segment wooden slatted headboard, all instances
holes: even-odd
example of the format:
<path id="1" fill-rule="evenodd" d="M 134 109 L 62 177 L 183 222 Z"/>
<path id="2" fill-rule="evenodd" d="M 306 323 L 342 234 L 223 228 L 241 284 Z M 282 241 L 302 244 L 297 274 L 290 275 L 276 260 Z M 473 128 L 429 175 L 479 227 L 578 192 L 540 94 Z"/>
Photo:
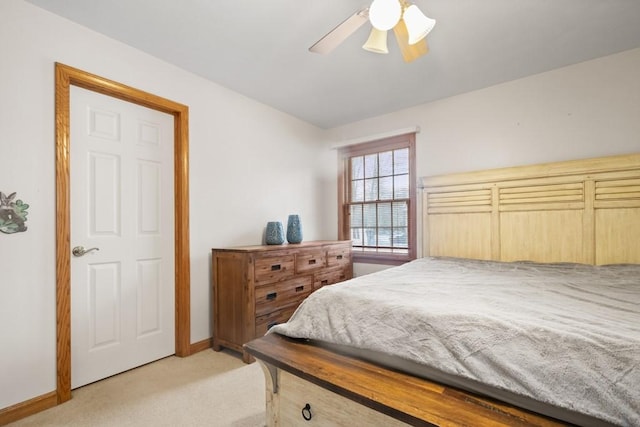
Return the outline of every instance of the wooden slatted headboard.
<path id="1" fill-rule="evenodd" d="M 526 260 L 542 262 L 573 262 L 591 264 L 640 263 L 640 154 L 618 156 L 471 172 L 422 178 L 423 208 L 423 256 L 448 256 L 505 261 Z"/>

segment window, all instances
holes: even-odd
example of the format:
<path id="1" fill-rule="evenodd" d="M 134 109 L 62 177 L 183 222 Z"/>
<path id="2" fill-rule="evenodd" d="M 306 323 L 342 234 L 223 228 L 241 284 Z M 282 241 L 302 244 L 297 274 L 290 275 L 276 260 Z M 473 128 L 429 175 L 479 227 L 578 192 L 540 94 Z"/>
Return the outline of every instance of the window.
<path id="1" fill-rule="evenodd" d="M 354 262 L 393 264 L 399 264 L 416 258 L 416 232 L 415 228 L 416 204 L 415 165 L 415 135 L 413 133 L 342 148 L 339 153 L 341 169 L 339 184 L 340 207 L 339 212 L 340 239 L 353 240 Z"/>

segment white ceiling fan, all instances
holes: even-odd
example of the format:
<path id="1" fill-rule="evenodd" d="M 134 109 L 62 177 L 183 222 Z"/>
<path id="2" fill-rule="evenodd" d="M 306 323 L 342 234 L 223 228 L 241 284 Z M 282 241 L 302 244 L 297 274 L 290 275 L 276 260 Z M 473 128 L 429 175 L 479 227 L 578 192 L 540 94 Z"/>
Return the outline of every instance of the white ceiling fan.
<path id="1" fill-rule="evenodd" d="M 372 52 L 384 54 L 388 53 L 387 44 L 387 31 L 392 29 L 405 62 L 410 62 L 428 53 L 426 37 L 435 25 L 436 21 L 426 16 L 415 4 L 411 4 L 406 0 L 373 0 L 370 6 L 360 9 L 337 26 L 308 49 L 312 52 L 326 54 L 330 52 L 368 21 L 372 24 L 372 29 L 368 39 L 362 48 Z"/>

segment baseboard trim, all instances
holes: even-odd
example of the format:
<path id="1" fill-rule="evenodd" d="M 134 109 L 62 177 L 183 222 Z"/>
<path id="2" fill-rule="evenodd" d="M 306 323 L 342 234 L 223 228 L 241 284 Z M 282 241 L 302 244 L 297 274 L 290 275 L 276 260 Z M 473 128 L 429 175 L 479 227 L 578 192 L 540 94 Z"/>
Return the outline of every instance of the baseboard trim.
<path id="1" fill-rule="evenodd" d="M 5 408 L 0 409 L 0 426 L 2 426 L 45 410 L 58 405 L 56 391 L 51 392 Z M 189 351 L 190 355 L 206 350 L 212 347 L 213 337 L 194 343 L 190 344 Z"/>
<path id="2" fill-rule="evenodd" d="M 2 426 L 50 408 L 57 405 L 57 393 L 54 391 L 48 393 L 8 407 L 0 410 L 0 426 Z"/>
<path id="3" fill-rule="evenodd" d="M 198 352 L 206 350 L 211 348 L 213 343 L 213 338 L 211 337 L 204 340 L 194 343 L 193 342 L 190 346 L 190 355 L 194 354 Z"/>

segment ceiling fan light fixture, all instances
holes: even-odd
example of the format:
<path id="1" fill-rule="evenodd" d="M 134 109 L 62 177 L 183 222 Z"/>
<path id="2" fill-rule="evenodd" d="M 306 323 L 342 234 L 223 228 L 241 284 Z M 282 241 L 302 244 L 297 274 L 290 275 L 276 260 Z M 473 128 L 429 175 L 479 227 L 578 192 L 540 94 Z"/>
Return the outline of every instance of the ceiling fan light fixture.
<path id="1" fill-rule="evenodd" d="M 404 10 L 403 19 L 406 25 L 409 36 L 408 44 L 412 45 L 418 42 L 427 36 L 427 35 L 434 27 L 437 21 L 428 17 L 415 5 L 413 4 Z"/>
<path id="2" fill-rule="evenodd" d="M 366 42 L 362 47 L 364 49 L 368 51 L 380 54 L 388 54 L 387 41 L 387 31 L 383 31 L 376 29 L 378 28 L 373 27 L 368 38 Z"/>
<path id="3" fill-rule="evenodd" d="M 386 31 L 392 29 L 399 21 L 402 15 L 402 7 L 399 0 L 373 0 L 369 8 L 369 19 L 373 27 L 381 31 Z"/>

